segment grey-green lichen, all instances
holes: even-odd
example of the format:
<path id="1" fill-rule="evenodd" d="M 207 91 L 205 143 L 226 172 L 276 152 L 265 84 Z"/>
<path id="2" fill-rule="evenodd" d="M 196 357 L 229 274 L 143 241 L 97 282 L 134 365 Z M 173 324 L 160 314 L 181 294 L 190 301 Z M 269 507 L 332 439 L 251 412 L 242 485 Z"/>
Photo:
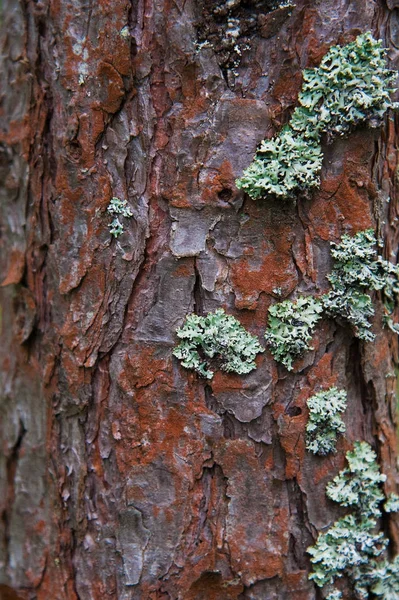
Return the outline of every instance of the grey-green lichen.
<path id="1" fill-rule="evenodd" d="M 334 590 L 326 596 L 326 600 L 340 600 L 342 597 L 342 593 L 338 590 Z"/>
<path id="2" fill-rule="evenodd" d="M 352 325 L 356 336 L 366 341 L 372 341 L 375 336 L 370 330 L 371 326 L 370 318 L 375 314 L 369 290 L 381 291 L 385 310 L 384 321 L 390 328 L 399 333 L 399 326 L 394 324 L 391 316 L 399 293 L 399 266 L 392 264 L 377 253 L 377 242 L 373 229 L 367 229 L 352 236 L 344 235 L 339 243 L 331 243 L 331 252 L 334 262 L 332 271 L 327 277 L 331 285 L 331 291 L 319 298 L 299 297 L 296 302 L 286 300 L 270 307 L 268 328 L 265 335 L 267 343 L 275 359 L 285 365 L 289 371 L 293 369 L 293 361 L 307 350 L 311 349 L 310 343 L 317 322 L 324 316 L 346 321 Z"/>
<path id="3" fill-rule="evenodd" d="M 380 125 L 387 109 L 395 106 L 389 95 L 394 91 L 393 82 L 397 76 L 397 72 L 386 68 L 386 53 L 381 40 L 375 40 L 369 31 L 358 36 L 355 41 L 343 47 L 333 45 L 323 58 L 318 68 L 306 69 L 303 73 L 304 82 L 299 97 L 299 106 L 292 115 L 291 125 L 293 129 L 301 132 L 310 129 L 315 129 L 320 133 L 326 134 L 329 139 L 346 134 L 362 122 L 372 127 Z"/>
<path id="4" fill-rule="evenodd" d="M 187 316 L 185 322 L 181 328 L 177 329 L 177 335 L 182 341 L 172 352 L 180 361 L 185 368 L 194 370 L 207 379 L 212 379 L 214 372 L 211 367 L 218 366 L 222 371 L 246 374 L 256 368 L 255 359 L 257 354 L 264 351 L 257 338 L 246 330 L 234 316 L 228 315 L 221 308 L 204 316 L 193 314 Z"/>
<path id="5" fill-rule="evenodd" d="M 345 319 L 353 325 L 356 336 L 367 341 L 373 340 L 374 336 L 370 331 L 371 325 L 369 319 L 374 313 L 372 302 L 368 290 L 382 291 L 387 318 L 392 312 L 399 289 L 399 267 L 390 263 L 376 252 L 377 243 L 373 229 L 358 232 L 355 236 L 344 235 L 339 244 L 331 243 L 331 253 L 334 260 L 333 270 L 328 277 L 332 287 L 331 291 L 322 298 L 323 306 L 328 316 Z"/>
<path id="6" fill-rule="evenodd" d="M 347 453 L 348 466 L 342 471 L 328 484 L 326 492 L 328 497 L 342 506 L 351 508 L 352 512 L 336 521 L 326 532 L 319 535 L 315 545 L 308 549 L 313 565 L 313 571 L 310 577 L 320 588 L 326 586 L 330 599 L 340 598 L 340 592 L 331 588 L 338 578 L 346 576 L 352 584 L 355 598 L 366 600 L 371 593 L 386 600 L 394 600 L 399 589 L 399 561 L 396 557 L 392 562 L 387 561 L 386 551 L 389 541 L 383 533 L 378 531 L 378 520 L 382 515 L 382 503 L 385 499 L 381 486 L 387 477 L 380 472 L 376 459 L 376 454 L 367 442 L 355 442 L 353 451 Z"/>
<path id="7" fill-rule="evenodd" d="M 274 195 L 281 198 L 294 197 L 297 191 L 308 189 L 319 186 L 319 174 L 322 164 L 322 152 L 318 136 L 301 134 L 293 130 L 291 126 L 287 124 L 277 136 L 269 140 L 263 140 L 252 163 L 244 172 L 241 178 L 236 181 L 237 188 L 245 190 L 254 200 L 266 195 Z"/>
<path id="8" fill-rule="evenodd" d="M 299 297 L 295 303 L 288 300 L 272 305 L 269 309 L 269 317 L 268 328 L 265 335 L 266 341 L 275 359 L 280 362 L 289 370 L 293 370 L 293 361 L 297 358 L 305 351 L 311 349 L 310 343 L 316 324 L 320 320 L 322 311 L 322 305 L 319 299 L 309 297 Z"/>
<path id="9" fill-rule="evenodd" d="M 374 566 L 372 574 L 372 583 L 371 590 L 374 595 L 381 598 L 384 600 L 399 600 L 399 556 L 396 556 L 392 561 L 384 560 Z"/>
<path id="10" fill-rule="evenodd" d="M 379 125 L 384 114 L 388 108 L 397 106 L 390 99 L 393 81 L 398 74 L 386 68 L 386 52 L 380 40 L 375 40 L 369 32 L 357 36 L 355 41 L 343 47 L 337 46 L 332 47 L 323 58 L 318 68 L 306 69 L 303 73 L 304 82 L 298 99 L 299 105 L 295 110 L 289 123 L 273 139 L 263 141 L 252 163 L 244 172 L 241 178 L 236 181 L 237 187 L 242 189 L 255 199 L 269 195 L 274 195 L 280 198 L 293 198 L 297 192 L 319 186 L 319 177 L 322 161 L 321 139 L 323 135 L 329 140 L 347 133 L 362 122 L 374 127 Z"/>
<path id="11" fill-rule="evenodd" d="M 124 233 L 124 228 L 123 223 L 121 223 L 118 217 L 120 216 L 125 218 L 129 218 L 133 216 L 133 213 L 128 205 L 126 200 L 121 200 L 116 197 L 112 197 L 109 205 L 106 210 L 115 217 L 114 218 L 109 226 L 110 232 L 116 239 L 119 236 Z"/>
<path id="12" fill-rule="evenodd" d="M 399 512 L 399 496 L 396 494 L 391 494 L 388 498 L 384 504 L 384 508 L 385 512 Z"/>
<path id="13" fill-rule="evenodd" d="M 337 435 L 345 432 L 345 425 L 341 416 L 346 409 L 347 401 L 347 393 L 343 390 L 339 390 L 335 387 L 332 387 L 327 390 L 321 391 L 313 395 L 307 400 L 307 404 L 309 411 L 309 418 L 306 429 L 306 446 L 307 450 L 315 454 L 324 456 L 330 453 L 336 453 L 336 447 Z"/>
<path id="14" fill-rule="evenodd" d="M 386 480 L 386 476 L 380 473 L 379 467 L 376 461 L 376 455 L 369 444 L 365 442 L 355 442 L 353 451 L 348 451 L 346 455 L 348 466 L 344 469 L 327 485 L 326 492 L 328 497 L 342 506 L 351 507 L 362 517 L 377 517 L 381 516 L 380 505 L 385 498 L 380 486 Z"/>

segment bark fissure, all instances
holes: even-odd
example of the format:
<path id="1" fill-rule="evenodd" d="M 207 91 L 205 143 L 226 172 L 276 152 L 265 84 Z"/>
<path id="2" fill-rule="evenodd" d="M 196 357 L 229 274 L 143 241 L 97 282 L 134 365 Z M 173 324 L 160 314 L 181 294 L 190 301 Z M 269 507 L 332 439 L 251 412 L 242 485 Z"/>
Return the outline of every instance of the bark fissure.
<path id="1" fill-rule="evenodd" d="M 6 560 L 5 558 L 6 569 L 8 569 L 10 558 L 9 552 L 11 517 L 16 496 L 15 489 L 15 479 L 22 446 L 27 431 L 22 420 L 20 420 L 18 436 L 6 461 L 6 476 L 7 480 L 6 503 L 2 513 L 2 519 L 4 527 L 4 546 L 6 550 Z"/>

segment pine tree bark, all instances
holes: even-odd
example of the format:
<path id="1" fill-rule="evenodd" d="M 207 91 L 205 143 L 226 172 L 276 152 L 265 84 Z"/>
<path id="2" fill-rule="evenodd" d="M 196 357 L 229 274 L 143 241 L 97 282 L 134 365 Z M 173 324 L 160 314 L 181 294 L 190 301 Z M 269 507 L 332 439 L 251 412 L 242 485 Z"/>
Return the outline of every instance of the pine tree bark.
<path id="1" fill-rule="evenodd" d="M 376 296 L 375 343 L 359 343 L 349 329 L 325 319 L 315 335 L 314 348 L 291 375 L 266 352 L 258 358 L 258 369 L 245 377 L 218 372 L 210 383 L 183 369 L 172 355 L 176 330 L 188 313 L 204 314 L 221 306 L 262 340 L 275 287 L 287 298 L 294 292 L 319 295 L 328 289 L 326 275 L 331 268 L 329 242 L 371 226 L 385 239 L 386 257 L 395 262 L 398 248 L 397 125 L 391 113 L 380 130 L 363 129 L 325 148 L 321 190 L 295 203 L 274 200 L 252 201 L 236 188 L 234 182 L 251 161 L 259 140 L 279 130 L 296 104 L 303 68 L 316 66 L 331 45 L 347 43 L 366 30 L 385 41 L 393 68 L 398 65 L 399 2 L 395 0 L 296 0 L 295 9 L 271 12 L 268 1 L 235 3 L 243 55 L 231 46 L 226 33 L 227 12 L 216 15 L 210 0 L 101 0 L 97 2 L 73 0 L 5 0 L 2 15 L 0 170 L 1 174 L 1 342 L 0 581 L 24 599 L 51 600 L 311 600 L 322 597 L 308 577 L 311 568 L 306 549 L 343 511 L 325 497 L 325 486 L 345 464 L 345 453 L 356 440 L 366 440 L 376 449 L 388 492 L 397 491 L 396 383 L 397 339 L 381 326 L 380 301 Z M 321 458 L 305 453 L 306 401 L 311 394 L 334 384 L 348 392 L 347 431 L 333 457 Z M 134 215 L 117 241 L 110 234 L 107 207 L 112 196 L 127 199 Z M 399 541 L 395 516 L 384 524 L 396 553 Z"/>

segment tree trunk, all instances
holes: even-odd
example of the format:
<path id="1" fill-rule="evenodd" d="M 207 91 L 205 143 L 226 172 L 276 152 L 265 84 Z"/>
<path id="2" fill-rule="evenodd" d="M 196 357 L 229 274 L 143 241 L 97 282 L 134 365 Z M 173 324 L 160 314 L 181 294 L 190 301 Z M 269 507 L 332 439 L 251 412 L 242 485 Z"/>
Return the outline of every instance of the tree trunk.
<path id="1" fill-rule="evenodd" d="M 317 66 L 331 45 L 347 43 L 366 30 L 383 39 L 393 66 L 398 59 L 399 5 L 398 0 L 297 0 L 294 9 L 274 8 L 267 0 L 239 2 L 229 11 L 210 0 L 101 0 L 97 2 L 74 0 L 6 0 L 2 11 L 1 124 L 1 342 L 0 573 L 4 599 L 8 585 L 23 599 L 51 600 L 311 600 L 323 597 L 308 576 L 312 568 L 306 550 L 343 512 L 325 496 L 326 484 L 345 466 L 345 453 L 356 440 L 366 440 L 376 449 L 388 492 L 396 491 L 396 338 L 382 327 L 379 299 L 373 325 L 376 343 L 358 342 L 349 329 L 324 319 L 302 364 L 290 374 L 267 351 L 257 358 L 257 369 L 245 377 L 219 372 L 208 382 L 185 368 L 172 355 L 177 330 L 188 313 L 205 314 L 222 306 L 263 342 L 270 305 L 276 301 L 275 288 L 280 287 L 283 299 L 299 293 L 319 295 L 329 288 L 330 240 L 371 227 L 385 238 L 386 257 L 394 262 L 398 246 L 395 123 L 390 113 L 381 129 L 361 129 L 325 148 L 321 190 L 296 202 L 251 199 L 236 188 L 235 180 L 250 163 L 259 142 L 279 130 L 296 105 L 304 68 Z M 324 459 L 305 452 L 306 399 L 321 388 L 335 385 L 347 391 L 346 434 L 338 441 L 338 453 Z M 133 214 L 120 237 L 110 236 L 108 206 L 112 196 L 127 200 Z M 385 525 L 395 552 L 399 538 L 394 516 Z"/>

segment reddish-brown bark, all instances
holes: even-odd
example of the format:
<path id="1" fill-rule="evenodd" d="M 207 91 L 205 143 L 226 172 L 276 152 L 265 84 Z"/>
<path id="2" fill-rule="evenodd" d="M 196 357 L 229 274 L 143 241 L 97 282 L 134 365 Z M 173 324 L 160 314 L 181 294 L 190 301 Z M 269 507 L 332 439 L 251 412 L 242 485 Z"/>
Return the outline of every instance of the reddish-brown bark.
<path id="1" fill-rule="evenodd" d="M 359 438 L 377 449 L 382 470 L 387 474 L 386 492 L 397 490 L 395 366 L 398 346 L 394 334 L 382 329 L 378 297 L 373 329 L 378 334 L 375 344 L 358 343 L 349 330 L 324 320 L 315 337 L 314 346 L 291 375 L 266 352 L 257 359 L 258 369 L 246 377 L 217 373 L 210 383 L 183 369 L 172 356 L 176 328 L 188 312 L 206 312 L 222 306 L 262 339 L 275 289 L 320 294 L 328 288 L 325 276 L 331 267 L 329 241 L 371 226 L 385 237 L 388 259 L 398 249 L 396 124 L 391 113 L 380 130 L 362 130 L 325 148 L 321 190 L 295 204 L 271 200 L 254 202 L 236 189 L 234 181 L 248 165 L 260 140 L 278 130 L 296 103 L 303 67 L 316 66 L 331 44 L 348 42 L 367 29 L 385 40 L 393 68 L 398 62 L 399 3 L 394 0 L 297 0 L 295 10 L 267 16 L 267 2 L 244 9 L 257 18 L 235 77 L 220 49 L 196 45 L 199 33 L 206 36 L 210 2 L 189 0 L 100 0 L 96 3 L 73 0 L 6 1 L 3 6 L 0 129 L 1 277 L 2 341 L 1 345 L 0 582 L 15 589 L 21 598 L 43 600 L 172 600 L 310 600 L 321 597 L 308 578 L 310 564 L 306 549 L 341 512 L 325 495 L 325 484 L 345 465 L 345 451 Z M 305 453 L 306 399 L 322 386 L 338 385 L 348 390 L 347 435 L 339 440 L 337 456 L 322 458 Z M 134 216 L 117 242 L 108 233 L 110 197 L 127 198 Z M 393 548 L 398 549 L 398 525 L 393 516 L 388 525 Z"/>

